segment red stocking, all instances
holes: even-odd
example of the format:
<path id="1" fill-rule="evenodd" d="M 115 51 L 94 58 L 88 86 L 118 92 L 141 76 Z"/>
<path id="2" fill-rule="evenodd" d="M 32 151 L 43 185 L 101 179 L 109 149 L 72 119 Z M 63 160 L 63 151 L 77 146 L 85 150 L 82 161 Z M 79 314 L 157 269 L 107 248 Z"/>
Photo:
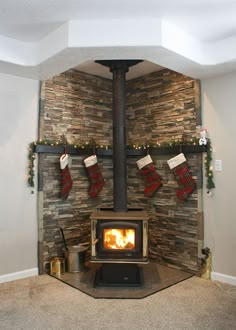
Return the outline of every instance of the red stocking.
<path id="1" fill-rule="evenodd" d="M 97 158 L 96 155 L 92 155 L 84 160 L 84 161 L 87 171 L 89 179 L 90 179 L 91 185 L 89 193 L 91 197 L 97 197 L 105 183 L 104 179 L 101 172 L 97 162 Z"/>
<path id="2" fill-rule="evenodd" d="M 65 200 L 68 196 L 73 184 L 73 181 L 71 177 L 69 168 L 68 166 L 69 162 L 69 158 L 68 154 L 63 154 L 60 158 L 60 164 L 62 179 L 61 197 Z"/>
<path id="3" fill-rule="evenodd" d="M 152 196 L 157 189 L 162 185 L 162 183 L 158 174 L 154 166 L 151 158 L 150 155 L 148 155 L 136 162 L 139 169 L 144 177 L 145 178 L 146 186 L 144 190 L 144 195 L 148 197 L 152 197 Z"/>
<path id="4" fill-rule="evenodd" d="M 186 159 L 183 153 L 182 153 L 167 161 L 168 164 L 170 168 L 173 172 L 180 187 L 177 191 L 176 193 L 177 197 L 181 200 L 187 200 L 187 199 L 196 187 L 196 183 L 192 176 L 190 172 L 187 164 Z"/>

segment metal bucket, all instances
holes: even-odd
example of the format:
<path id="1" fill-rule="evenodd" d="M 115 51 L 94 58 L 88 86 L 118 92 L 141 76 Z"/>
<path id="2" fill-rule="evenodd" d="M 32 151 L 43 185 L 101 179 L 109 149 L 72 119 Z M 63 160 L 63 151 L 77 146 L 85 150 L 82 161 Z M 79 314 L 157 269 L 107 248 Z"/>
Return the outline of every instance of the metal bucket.
<path id="1" fill-rule="evenodd" d="M 85 270 L 85 260 L 86 252 L 88 249 L 88 247 L 86 246 L 75 245 L 77 246 L 72 246 L 68 247 L 67 251 L 65 251 L 65 255 L 67 263 L 67 271 L 70 272 L 81 272 Z"/>

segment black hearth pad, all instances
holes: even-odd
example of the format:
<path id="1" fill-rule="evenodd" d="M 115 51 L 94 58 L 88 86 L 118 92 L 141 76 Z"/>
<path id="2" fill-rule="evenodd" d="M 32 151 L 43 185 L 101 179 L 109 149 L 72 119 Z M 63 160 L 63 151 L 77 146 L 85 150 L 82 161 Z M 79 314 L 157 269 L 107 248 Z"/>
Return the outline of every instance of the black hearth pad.
<path id="1" fill-rule="evenodd" d="M 143 298 L 176 284 L 193 276 L 193 274 L 183 271 L 158 264 L 159 263 L 151 262 L 148 264 L 138 266 L 142 268 L 144 281 L 142 286 L 138 287 L 94 287 L 94 280 L 96 275 L 96 271 L 101 267 L 101 264 L 93 263 L 88 263 L 87 265 L 86 271 L 77 273 L 64 273 L 63 275 L 53 276 L 64 283 L 69 285 L 95 298 L 120 299 L 138 299 Z"/>
<path id="2" fill-rule="evenodd" d="M 142 268 L 135 264 L 122 264 L 103 264 L 96 272 L 94 286 L 97 287 L 139 287 L 143 285 L 143 273 Z"/>

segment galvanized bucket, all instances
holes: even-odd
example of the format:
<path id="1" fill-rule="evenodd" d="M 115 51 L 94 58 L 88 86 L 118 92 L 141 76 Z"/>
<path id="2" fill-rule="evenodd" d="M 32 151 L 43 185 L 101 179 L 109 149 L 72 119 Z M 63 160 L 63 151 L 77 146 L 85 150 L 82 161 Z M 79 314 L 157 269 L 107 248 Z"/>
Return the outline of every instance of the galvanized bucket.
<path id="1" fill-rule="evenodd" d="M 68 246 L 67 251 L 65 251 L 65 255 L 67 263 L 67 271 L 70 272 L 81 272 L 85 270 L 85 261 L 86 251 L 88 250 L 88 246 L 83 246 L 77 245 L 75 246 Z"/>

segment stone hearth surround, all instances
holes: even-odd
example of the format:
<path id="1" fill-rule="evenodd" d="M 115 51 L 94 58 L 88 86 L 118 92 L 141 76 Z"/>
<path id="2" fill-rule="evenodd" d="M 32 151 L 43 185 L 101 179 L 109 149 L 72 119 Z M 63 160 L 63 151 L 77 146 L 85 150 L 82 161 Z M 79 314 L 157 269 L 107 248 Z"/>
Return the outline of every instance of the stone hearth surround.
<path id="1" fill-rule="evenodd" d="M 152 156 L 156 168 L 162 179 L 163 185 L 151 199 L 143 196 L 144 183 L 136 165 L 137 157 L 127 157 L 128 185 L 128 207 L 140 207 L 148 211 L 150 216 L 149 225 L 149 258 L 165 265 L 196 273 L 199 271 L 200 263 L 198 252 L 202 242 L 202 221 L 203 217 L 201 208 L 202 164 L 202 154 L 185 154 L 192 174 L 197 181 L 197 188 L 187 202 L 178 201 L 175 194 L 178 185 L 167 165 L 166 161 L 174 155 Z M 60 198 L 60 184 L 59 155 L 51 154 L 39 154 L 39 205 L 38 209 L 39 227 L 39 261 L 40 273 L 44 272 L 51 257 L 63 254 L 63 244 L 58 227 L 63 227 L 68 244 L 76 244 L 90 240 L 90 214 L 98 208 L 113 208 L 112 185 L 112 161 L 110 157 L 99 157 L 99 164 L 105 178 L 106 183 L 102 191 L 96 199 L 90 198 L 88 194 L 89 183 L 83 163 L 84 156 L 70 156 L 71 162 L 70 168 L 74 184 L 68 199 L 64 202 Z M 169 70 L 163 70 L 127 82 L 127 134 L 128 144 L 159 143 L 169 141 L 173 138 L 180 138 L 184 133 L 187 138 L 196 137 L 196 127 L 201 124 L 199 97 L 199 85 L 198 81 Z M 41 91 L 40 130 L 40 138 L 45 139 L 59 140 L 63 133 L 69 142 L 78 141 L 85 143 L 92 138 L 100 145 L 112 145 L 112 94 L 111 81 L 71 70 L 43 83 Z"/>

